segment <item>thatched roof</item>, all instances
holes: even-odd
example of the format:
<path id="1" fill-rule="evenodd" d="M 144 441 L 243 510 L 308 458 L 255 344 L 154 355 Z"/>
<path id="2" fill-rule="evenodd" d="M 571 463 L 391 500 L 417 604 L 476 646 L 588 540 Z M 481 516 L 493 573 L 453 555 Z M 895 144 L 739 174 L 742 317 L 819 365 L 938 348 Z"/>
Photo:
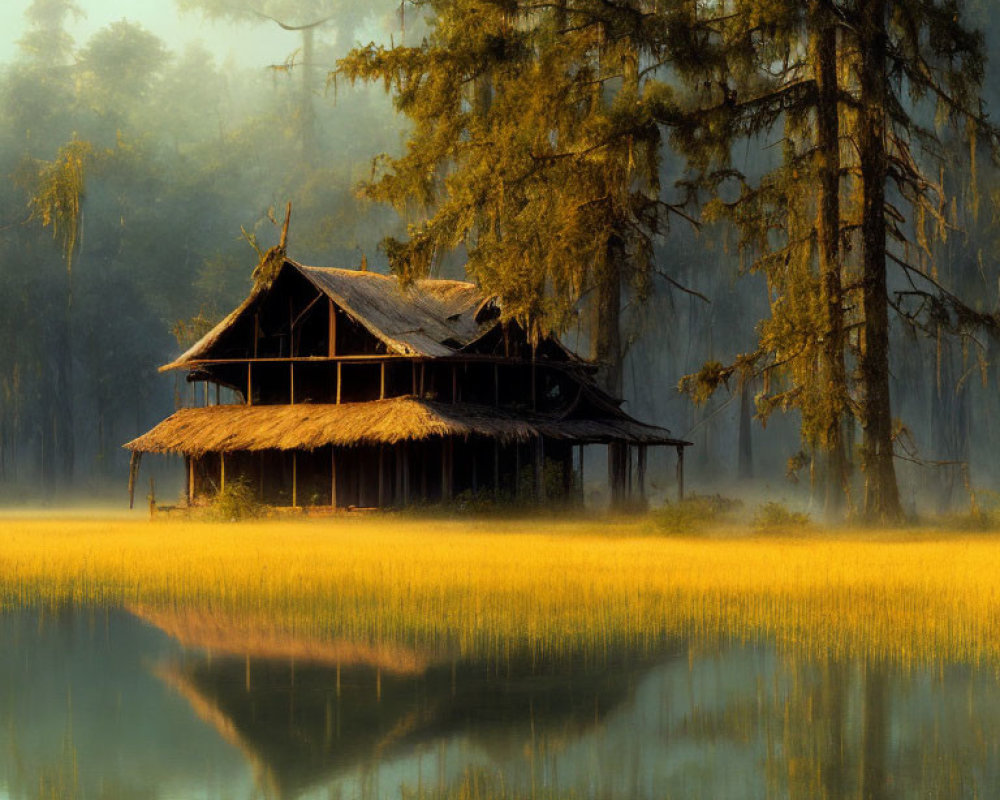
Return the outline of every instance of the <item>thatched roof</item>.
<path id="1" fill-rule="evenodd" d="M 465 345 L 478 338 L 496 322 L 495 316 L 481 314 L 485 304 L 483 296 L 474 284 L 461 281 L 430 279 L 417 281 L 404 291 L 395 277 L 372 272 L 307 266 L 286 259 L 283 270 L 293 269 L 304 277 L 319 291 L 325 294 L 346 314 L 384 343 L 389 353 L 408 356 L 439 357 L 453 355 Z M 162 367 L 160 371 L 184 367 L 208 356 L 220 338 L 268 288 L 256 287 L 243 303 L 176 360 Z"/>
<path id="2" fill-rule="evenodd" d="M 311 450 L 328 445 L 341 446 L 388 444 L 449 436 L 463 437 L 482 436 L 507 442 L 532 440 L 539 436 L 585 443 L 599 443 L 620 440 L 640 444 L 687 445 L 670 437 L 668 430 L 645 425 L 623 415 L 601 419 L 562 419 L 534 414 L 518 414 L 502 409 L 464 404 L 447 404 L 406 397 L 361 403 L 276 405 L 228 405 L 181 409 L 147 433 L 124 446 L 136 452 L 200 454 L 211 452 L 278 450 Z"/>

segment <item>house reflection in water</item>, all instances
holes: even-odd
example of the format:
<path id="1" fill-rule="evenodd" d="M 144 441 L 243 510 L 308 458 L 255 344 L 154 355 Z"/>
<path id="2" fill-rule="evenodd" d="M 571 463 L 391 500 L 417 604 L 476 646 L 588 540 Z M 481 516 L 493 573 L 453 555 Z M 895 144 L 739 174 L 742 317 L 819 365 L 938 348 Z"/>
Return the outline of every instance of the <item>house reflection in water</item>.
<path id="1" fill-rule="evenodd" d="M 671 655 L 666 649 L 584 662 L 569 657 L 539 660 L 526 653 L 494 662 L 439 657 L 395 646 L 371 647 L 338 642 L 324 644 L 265 633 L 233 632 L 227 636 L 200 615 L 178 617 L 145 612 L 143 616 L 180 640 L 188 654 L 155 667 L 156 675 L 188 701 L 194 711 L 247 756 L 259 787 L 272 797 L 292 797 L 357 770 L 371 775 L 381 764 L 409 758 L 433 743 L 461 739 L 470 753 L 481 753 L 495 763 L 523 760 L 529 783 L 532 753 L 561 748 L 600 726 L 607 715 L 632 696 L 644 673 Z M 432 753 L 432 777 L 455 778 L 477 766 L 475 758 L 450 770 Z M 431 776 L 411 776 L 414 787 Z"/>

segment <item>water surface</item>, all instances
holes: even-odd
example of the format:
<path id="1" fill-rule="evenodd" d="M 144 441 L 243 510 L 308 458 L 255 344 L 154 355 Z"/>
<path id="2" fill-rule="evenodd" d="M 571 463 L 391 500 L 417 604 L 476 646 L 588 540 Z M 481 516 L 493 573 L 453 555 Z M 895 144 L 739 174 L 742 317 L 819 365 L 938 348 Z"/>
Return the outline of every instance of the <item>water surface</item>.
<path id="1" fill-rule="evenodd" d="M 1000 684 L 994 671 L 955 663 L 905 667 L 863 660 L 835 660 L 778 651 L 771 644 L 669 642 L 639 650 L 551 655 L 510 652 L 488 659 L 415 650 L 404 645 L 309 641 L 292 637 L 229 635 L 225 625 L 162 614 L 69 610 L 57 612 L 21 611 L 0 618 L 0 797 L 174 798 L 331 797 L 342 798 L 451 797 L 473 784 L 501 796 L 605 798 L 986 797 L 1000 794 Z"/>

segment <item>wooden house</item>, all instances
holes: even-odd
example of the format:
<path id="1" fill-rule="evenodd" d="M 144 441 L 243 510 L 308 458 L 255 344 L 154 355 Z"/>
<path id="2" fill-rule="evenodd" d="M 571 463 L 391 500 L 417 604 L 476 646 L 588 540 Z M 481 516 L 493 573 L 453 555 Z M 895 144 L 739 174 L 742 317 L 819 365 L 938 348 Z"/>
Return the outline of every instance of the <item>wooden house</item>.
<path id="1" fill-rule="evenodd" d="M 279 506 L 389 507 L 422 502 L 448 502 L 459 495 L 489 492 L 498 497 L 571 497 L 581 480 L 584 445 L 608 445 L 611 488 L 615 501 L 643 493 L 647 447 L 676 447 L 681 492 L 684 442 L 671 437 L 667 430 L 638 422 L 620 410 L 620 402 L 601 391 L 592 378 L 593 369 L 550 336 L 533 347 L 518 324 L 503 321 L 496 301 L 483 297 L 472 283 L 425 279 L 404 290 L 394 278 L 372 272 L 302 266 L 286 258 L 269 284 L 259 284 L 239 307 L 164 370 L 186 370 L 188 382 L 205 382 L 204 406 L 183 408 L 125 447 L 132 451 L 131 491 L 142 453 L 175 453 L 185 456 L 189 504 L 209 500 L 230 481 L 241 480 L 255 489 L 263 503 Z M 243 402 L 212 405 L 213 383 Z"/>

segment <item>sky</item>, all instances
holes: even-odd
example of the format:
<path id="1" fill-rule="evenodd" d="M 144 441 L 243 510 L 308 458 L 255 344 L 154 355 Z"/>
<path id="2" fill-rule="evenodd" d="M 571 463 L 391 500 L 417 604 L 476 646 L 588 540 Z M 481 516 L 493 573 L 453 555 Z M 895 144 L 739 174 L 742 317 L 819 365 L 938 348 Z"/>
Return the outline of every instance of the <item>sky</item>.
<path id="1" fill-rule="evenodd" d="M 205 22 L 198 13 L 179 14 L 173 0 L 77 0 L 86 16 L 72 24 L 70 29 L 78 44 L 83 44 L 93 33 L 111 23 L 123 19 L 138 23 L 165 41 L 169 49 L 180 52 L 187 43 L 200 41 L 207 46 L 212 42 L 218 62 L 224 62 L 230 58 L 242 66 L 265 66 L 282 62 L 299 44 L 298 34 L 282 31 L 272 23 L 249 23 Z M 24 12 L 32 0 L 0 0 L 0 62 L 7 62 L 17 56 L 17 42 L 25 31 Z"/>

